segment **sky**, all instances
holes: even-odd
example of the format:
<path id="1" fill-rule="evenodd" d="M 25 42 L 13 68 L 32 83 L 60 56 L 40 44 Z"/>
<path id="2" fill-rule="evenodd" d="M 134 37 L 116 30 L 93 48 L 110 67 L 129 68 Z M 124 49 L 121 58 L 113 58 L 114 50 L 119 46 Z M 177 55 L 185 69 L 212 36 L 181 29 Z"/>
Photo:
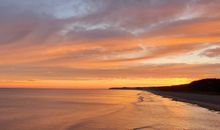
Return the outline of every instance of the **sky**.
<path id="1" fill-rule="evenodd" d="M 22 87 L 29 88 L 33 87 L 48 88 L 103 88 L 119 86 L 149 86 L 172 85 L 186 83 L 199 79 L 206 78 L 220 78 L 220 0 L 0 0 L 0 87 Z"/>

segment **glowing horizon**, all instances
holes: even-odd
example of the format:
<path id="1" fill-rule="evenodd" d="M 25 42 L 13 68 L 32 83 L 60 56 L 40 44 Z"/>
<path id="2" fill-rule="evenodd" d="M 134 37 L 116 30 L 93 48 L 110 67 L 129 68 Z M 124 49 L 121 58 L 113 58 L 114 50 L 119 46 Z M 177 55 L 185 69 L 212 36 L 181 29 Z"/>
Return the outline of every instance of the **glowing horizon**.
<path id="1" fill-rule="evenodd" d="M 220 78 L 220 1 L 214 0 L 209 1 L 205 0 L 166 0 L 162 1 L 152 0 L 143 0 L 139 1 L 131 0 L 113 0 L 109 1 L 93 0 L 87 0 L 83 1 L 79 0 L 70 1 L 60 0 L 24 0 L 20 1 L 12 0 L 0 1 L 0 87 L 51 88 L 105 88 L 117 86 L 118 87 L 174 85 L 188 83 L 194 80 L 205 78 Z"/>

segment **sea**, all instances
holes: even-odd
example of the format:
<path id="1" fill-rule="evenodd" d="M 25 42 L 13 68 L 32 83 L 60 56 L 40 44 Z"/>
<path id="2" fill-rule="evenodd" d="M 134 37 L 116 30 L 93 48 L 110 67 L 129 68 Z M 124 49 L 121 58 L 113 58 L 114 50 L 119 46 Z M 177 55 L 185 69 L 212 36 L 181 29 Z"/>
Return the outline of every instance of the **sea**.
<path id="1" fill-rule="evenodd" d="M 146 130 L 216 130 L 220 129 L 220 114 L 198 106 L 186 103 L 174 101 L 171 99 L 162 97 L 145 91 L 127 90 L 84 90 L 62 89 L 0 89 L 0 130 Z"/>

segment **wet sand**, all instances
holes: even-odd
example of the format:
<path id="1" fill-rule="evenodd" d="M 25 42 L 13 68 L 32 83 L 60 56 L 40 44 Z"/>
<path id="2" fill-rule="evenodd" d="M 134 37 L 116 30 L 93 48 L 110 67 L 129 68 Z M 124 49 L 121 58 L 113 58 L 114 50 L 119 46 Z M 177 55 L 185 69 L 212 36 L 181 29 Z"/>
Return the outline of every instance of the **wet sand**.
<path id="1" fill-rule="evenodd" d="M 173 92 L 158 90 L 146 90 L 154 94 L 162 96 L 167 98 L 171 98 L 172 100 L 181 101 L 183 102 L 195 104 L 208 109 L 213 110 L 220 112 L 220 95 L 201 94 L 195 93 L 178 92 Z"/>
<path id="2" fill-rule="evenodd" d="M 220 128 L 220 114 L 210 110 L 186 103 L 174 101 L 168 98 L 164 98 L 161 96 L 145 91 L 137 91 L 133 90 L 129 91 L 115 90 L 4 90 L 0 90 L 0 130 L 216 130 Z"/>

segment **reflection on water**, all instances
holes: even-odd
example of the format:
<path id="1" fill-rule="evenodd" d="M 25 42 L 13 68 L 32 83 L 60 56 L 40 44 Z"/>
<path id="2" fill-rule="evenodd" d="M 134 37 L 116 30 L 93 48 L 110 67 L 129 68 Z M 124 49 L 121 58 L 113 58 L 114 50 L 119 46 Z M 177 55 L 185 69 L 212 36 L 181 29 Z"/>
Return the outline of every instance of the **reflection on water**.
<path id="1" fill-rule="evenodd" d="M 147 92 L 137 91 L 101 90 L 47 90 L 25 89 L 0 89 L 0 129 L 3 130 L 73 130 L 93 130 L 101 129 L 106 130 L 110 129 L 114 130 L 135 129 L 137 130 L 142 129 L 201 129 L 214 130 L 220 127 L 220 115 L 202 108 L 184 103 L 172 101 L 168 99 L 157 96 Z"/>

